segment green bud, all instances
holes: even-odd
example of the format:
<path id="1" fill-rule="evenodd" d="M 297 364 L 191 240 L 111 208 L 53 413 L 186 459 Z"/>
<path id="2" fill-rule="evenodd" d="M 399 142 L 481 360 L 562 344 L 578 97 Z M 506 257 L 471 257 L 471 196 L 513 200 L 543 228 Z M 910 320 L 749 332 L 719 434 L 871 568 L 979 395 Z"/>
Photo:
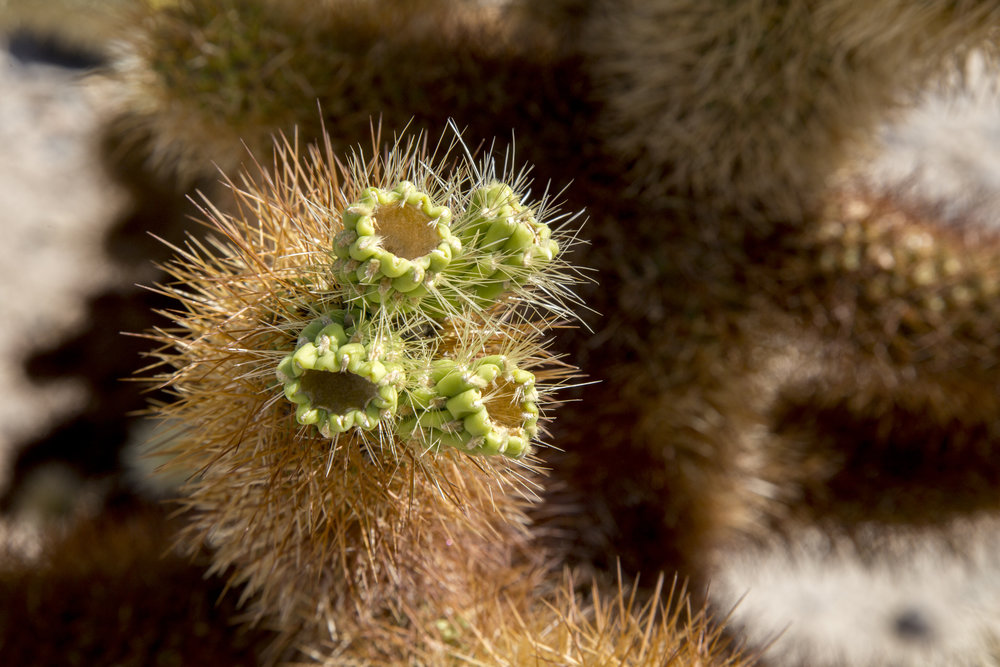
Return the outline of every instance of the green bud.
<path id="1" fill-rule="evenodd" d="M 315 425 L 321 434 L 328 436 L 356 428 L 366 430 L 375 429 L 382 419 L 397 412 L 398 393 L 406 380 L 399 360 L 401 343 L 397 340 L 379 340 L 368 321 L 349 326 L 346 311 L 335 311 L 314 321 L 303 329 L 296 349 L 277 364 L 276 375 L 282 383 L 285 397 L 296 406 L 296 420 L 302 425 Z"/>
<path id="2" fill-rule="evenodd" d="M 450 231 L 452 214 L 448 208 L 434 203 L 427 194 L 419 191 L 410 182 L 402 181 L 392 190 L 367 188 L 359 201 L 349 205 L 341 215 L 345 229 L 335 237 L 333 255 L 338 259 L 334 263 L 334 272 L 353 294 L 373 306 L 396 304 L 405 309 L 414 307 L 414 303 L 429 293 L 428 286 L 433 285 L 438 274 L 446 270 L 461 249 L 461 243 Z"/>

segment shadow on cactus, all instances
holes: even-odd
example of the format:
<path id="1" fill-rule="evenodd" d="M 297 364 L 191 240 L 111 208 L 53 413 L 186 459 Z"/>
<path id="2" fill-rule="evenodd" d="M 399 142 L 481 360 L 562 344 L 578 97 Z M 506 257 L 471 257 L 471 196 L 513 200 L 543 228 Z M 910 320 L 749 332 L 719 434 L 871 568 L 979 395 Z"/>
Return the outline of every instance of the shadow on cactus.
<path id="1" fill-rule="evenodd" d="M 337 160 L 329 143 L 302 150 L 294 139 L 277 142 L 274 168 L 227 182 L 235 202 L 229 211 L 206 201 L 203 210 L 212 233 L 205 239 L 191 238 L 164 268 L 174 280 L 158 288 L 181 304 L 169 314 L 176 326 L 147 334 L 159 343 L 156 380 L 177 398 L 151 410 L 176 430 L 161 451 L 172 456 L 167 468 L 192 470 L 182 502 L 191 517 L 185 542 L 212 544 L 216 570 L 233 566 L 251 604 L 251 616 L 284 633 L 274 649 L 289 645 L 303 652 L 346 650 L 363 659 L 384 660 L 441 642 L 436 624 L 444 610 L 471 610 L 497 586 L 528 602 L 552 565 L 531 542 L 524 513 L 541 479 L 532 451 L 540 442 L 554 392 L 577 375 L 576 369 L 547 351 L 548 334 L 578 305 L 571 289 L 581 276 L 558 252 L 575 243 L 577 215 L 561 215 L 547 196 L 531 201 L 526 171 L 512 173 L 510 152 L 500 169 L 489 155 L 476 161 L 454 128 L 431 149 L 425 136 L 396 142 L 382 154 Z M 502 193 L 502 206 L 483 206 L 483 191 Z M 487 276 L 476 267 L 497 266 Z"/>

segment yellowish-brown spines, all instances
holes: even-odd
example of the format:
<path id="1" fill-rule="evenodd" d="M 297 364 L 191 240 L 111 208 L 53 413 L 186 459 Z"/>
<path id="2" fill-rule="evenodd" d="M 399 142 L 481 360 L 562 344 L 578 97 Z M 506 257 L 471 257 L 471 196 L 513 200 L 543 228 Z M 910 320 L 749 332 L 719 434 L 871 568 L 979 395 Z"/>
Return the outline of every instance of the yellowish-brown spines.
<path id="1" fill-rule="evenodd" d="M 675 580 L 668 590 L 661 575 L 651 590 L 641 591 L 637 581 L 631 586 L 604 580 L 583 584 L 581 576 L 566 568 L 560 581 L 554 574 L 542 597 L 527 610 L 522 610 L 509 595 L 483 601 L 473 618 L 477 627 L 491 628 L 489 632 L 475 632 L 466 620 L 449 615 L 445 626 L 460 656 L 473 663 L 515 667 L 520 665 L 553 663 L 572 666 L 616 664 L 638 667 L 657 667 L 667 664 L 713 667 L 740 667 L 755 664 L 755 658 L 725 638 L 720 628 L 713 626 L 706 610 L 692 608 L 684 587 Z"/>

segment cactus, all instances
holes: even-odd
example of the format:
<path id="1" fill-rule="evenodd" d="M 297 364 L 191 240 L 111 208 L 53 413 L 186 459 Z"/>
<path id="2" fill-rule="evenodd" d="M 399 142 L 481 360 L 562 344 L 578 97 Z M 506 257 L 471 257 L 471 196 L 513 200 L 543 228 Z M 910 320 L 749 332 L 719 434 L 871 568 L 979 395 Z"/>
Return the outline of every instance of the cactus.
<path id="1" fill-rule="evenodd" d="M 538 220 L 533 211 L 521 205 L 517 194 L 509 185 L 493 182 L 472 191 L 465 218 L 457 224 L 456 234 L 469 245 L 481 250 L 466 269 L 475 287 L 471 299 L 477 303 L 490 303 L 503 293 L 521 286 L 559 254 L 559 245 L 547 224 Z"/>
<path id="2" fill-rule="evenodd" d="M 736 5 L 695 0 L 598 2 L 600 18 L 589 22 L 584 44 L 594 63 L 594 77 L 610 109 L 601 126 L 607 139 L 632 165 L 630 176 L 651 199 L 699 207 L 707 213 L 732 211 L 761 225 L 818 215 L 829 179 L 854 159 L 870 157 L 874 132 L 890 111 L 911 103 L 913 94 L 950 68 L 958 68 L 971 49 L 989 48 L 1000 11 L 993 2 L 978 1 L 910 3 L 905 0 L 883 0 L 861 4 L 846 0 L 741 3 Z M 682 35 L 682 48 L 665 35 Z"/>
<path id="3" fill-rule="evenodd" d="M 166 2 L 146 1 L 122 18 L 123 28 L 116 32 L 116 56 L 106 74 L 108 95 L 114 99 L 118 114 L 110 129 L 121 144 L 141 153 L 165 178 L 187 184 L 214 174 L 217 165 L 233 173 L 250 153 L 260 156 L 270 149 L 274 132 L 298 133 L 308 141 L 321 140 L 324 118 L 328 127 L 350 126 L 357 131 L 336 147 L 342 150 L 366 139 L 373 104 L 394 115 L 392 127 L 403 127 L 414 110 L 403 111 L 392 97 L 409 89 L 409 85 L 371 85 L 362 81 L 389 75 L 399 83 L 416 84 L 421 76 L 413 57 L 390 60 L 377 49 L 390 44 L 384 36 L 407 34 L 419 24 L 428 38 L 441 43 L 442 33 L 466 22 L 466 15 L 477 13 L 476 3 L 430 0 L 408 3 L 379 0 L 378 4 L 299 0 L 183 0 Z M 435 132 L 449 116 L 445 113 L 435 116 Z"/>
<path id="4" fill-rule="evenodd" d="M 424 140 L 400 141 L 381 156 L 337 161 L 329 143 L 303 154 L 292 140 L 278 143 L 279 168 L 229 185 L 238 206 L 232 214 L 206 202 L 202 212 L 225 240 L 191 241 L 166 268 L 177 282 L 161 288 L 184 304 L 175 328 L 151 335 L 165 346 L 158 354 L 171 369 L 159 377 L 178 399 L 157 412 L 191 432 L 169 440 L 170 467 L 200 471 L 184 489 L 190 513 L 189 543 L 211 538 L 216 568 L 231 567 L 253 601 L 250 612 L 281 630 L 275 644 L 323 654 L 347 646 L 352 655 L 382 662 L 434 647 L 422 635 L 445 610 L 474 610 L 479 589 L 509 578 L 520 599 L 529 601 L 551 564 L 532 556 L 524 511 L 540 478 L 530 451 L 540 431 L 540 409 L 575 370 L 548 352 L 542 338 L 555 319 L 537 315 L 546 299 L 535 297 L 527 310 L 519 305 L 534 287 L 531 279 L 484 307 L 469 298 L 428 309 L 402 289 L 408 308 L 387 297 L 369 300 L 355 282 L 363 267 L 344 268 L 348 262 L 376 262 L 396 287 L 389 252 L 401 253 L 399 235 L 434 237 L 426 267 L 404 251 L 404 261 L 440 273 L 441 284 L 428 290 L 459 294 L 466 280 L 439 257 L 476 251 L 477 238 L 464 245 L 451 240 L 446 213 L 464 214 L 464 205 L 483 177 L 504 179 L 488 158 L 475 164 L 456 134 L 455 166 L 423 150 Z M 455 434 L 439 419 L 442 407 L 463 429 Z M 534 269 L 558 282 L 559 261 Z"/>
<path id="5" fill-rule="evenodd" d="M 559 580 L 552 582 L 543 604 L 537 604 L 527 613 L 517 609 L 509 600 L 485 600 L 478 611 L 477 620 L 492 632 L 479 633 L 463 657 L 474 664 L 492 664 L 504 667 L 551 662 L 569 665 L 626 664 L 638 667 L 652 667 L 668 664 L 722 667 L 749 667 L 757 662 L 756 654 L 741 650 L 724 636 L 721 629 L 713 626 L 705 610 L 696 610 L 682 604 L 687 588 L 675 579 L 668 588 L 662 575 L 657 579 L 647 600 L 641 603 L 639 582 L 624 584 L 619 573 L 617 581 L 592 581 L 588 587 L 573 572 L 565 570 Z M 452 617 L 441 620 L 453 642 L 459 643 L 472 632 L 468 620 Z"/>
<path id="6" fill-rule="evenodd" d="M 263 628 L 234 627 L 229 619 L 240 612 L 238 597 L 228 588 L 224 577 L 204 574 L 210 563 L 203 551 L 193 559 L 176 552 L 171 543 L 177 534 L 178 522 L 167 518 L 164 508 L 135 508 L 128 517 L 86 516 L 34 539 L 18 540 L 17 526 L 3 522 L 4 546 L 0 563 L 0 600 L 5 610 L 0 627 L 4 658 L 19 664 L 58 665 L 74 659 L 83 664 L 111 664 L 135 666 L 153 664 L 220 664 L 248 667 L 259 664 L 259 657 L 275 636 Z M 39 552 L 35 557 L 16 553 L 19 540 L 30 544 Z M 38 642 L 42 634 L 54 641 Z"/>

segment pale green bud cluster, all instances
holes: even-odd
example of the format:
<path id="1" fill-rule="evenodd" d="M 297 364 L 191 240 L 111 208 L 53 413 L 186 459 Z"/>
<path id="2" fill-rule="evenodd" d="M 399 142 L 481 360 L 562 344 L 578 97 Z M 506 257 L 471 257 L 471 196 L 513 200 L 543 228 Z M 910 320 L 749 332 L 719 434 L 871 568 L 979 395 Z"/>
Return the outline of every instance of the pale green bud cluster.
<path id="1" fill-rule="evenodd" d="M 399 432 L 402 437 L 420 440 L 434 446 L 452 446 L 471 453 L 492 455 L 499 454 L 515 458 L 526 454 L 531 439 L 537 435 L 538 408 L 534 374 L 519 368 L 504 355 L 491 355 L 464 365 L 448 358 L 433 361 L 418 387 L 409 392 L 411 414 L 400 423 Z"/>
<path id="2" fill-rule="evenodd" d="M 538 221 L 533 210 L 522 205 L 513 188 L 498 181 L 476 186 L 464 195 L 452 192 L 455 211 L 404 180 L 390 189 L 369 187 L 340 213 L 344 229 L 333 239 L 333 272 L 342 291 L 331 295 L 343 308 L 307 325 L 294 349 L 276 368 L 287 399 L 296 404 L 296 419 L 302 425 L 314 425 L 325 437 L 356 429 L 367 431 L 375 429 L 431 450 L 452 446 L 468 453 L 523 458 L 538 433 L 538 394 L 533 373 L 519 367 L 512 355 L 490 354 L 484 341 L 466 343 L 458 352 L 440 339 L 446 329 L 459 332 L 468 324 L 474 328 L 497 315 L 487 312 L 507 294 L 518 289 L 553 260 L 560 250 L 548 226 Z M 523 335 L 515 327 L 508 335 Z"/>
<path id="3" fill-rule="evenodd" d="M 345 311 L 337 311 L 314 321 L 302 331 L 295 351 L 282 359 L 277 368 L 278 379 L 283 383 L 285 397 L 296 405 L 296 419 L 302 425 L 314 425 L 326 437 L 353 429 L 374 430 L 383 419 L 396 415 L 400 388 L 404 386 L 405 377 L 399 357 L 400 342 L 375 335 L 369 326 L 348 324 L 353 318 Z"/>
<path id="4" fill-rule="evenodd" d="M 487 186 L 478 188 L 472 193 L 462 232 L 463 241 L 484 251 L 475 266 L 475 294 L 481 302 L 491 302 L 513 287 L 522 285 L 533 270 L 541 269 L 559 253 L 558 243 L 551 238 L 551 231 L 548 226 L 536 220 L 533 211 L 520 205 L 514 192 L 509 186 L 501 183 L 493 183 Z"/>
<path id="5" fill-rule="evenodd" d="M 334 271 L 344 283 L 355 286 L 364 301 L 375 308 L 404 296 L 409 301 L 417 300 L 427 295 L 457 253 L 461 251 L 461 242 L 451 234 L 451 211 L 446 207 L 434 204 L 428 195 L 418 191 L 410 182 L 404 181 L 388 192 L 374 187 L 367 188 L 359 201 L 346 208 L 342 215 L 344 229 L 334 241 Z"/>
<path id="6" fill-rule="evenodd" d="M 370 307 L 386 307 L 404 312 L 417 311 L 438 318 L 470 306 L 479 309 L 488 308 L 505 294 L 525 284 L 531 276 L 555 258 L 560 249 L 547 225 L 538 221 L 532 210 L 521 205 L 513 188 L 498 181 L 472 190 L 465 211 L 454 220 L 452 209 L 434 202 L 428 194 L 418 191 L 412 183 L 404 181 L 389 191 L 372 187 L 342 212 L 344 230 L 334 239 L 334 272 L 349 290 L 349 297 L 359 298 Z"/>
<path id="7" fill-rule="evenodd" d="M 357 428 L 369 432 L 379 426 L 407 441 L 415 441 L 435 449 L 448 445 L 473 454 L 521 457 L 529 451 L 530 440 L 537 434 L 538 409 L 534 375 L 500 354 L 483 357 L 464 365 L 450 359 L 436 359 L 421 373 L 407 373 L 406 368 L 417 368 L 424 345 L 414 344 L 411 349 L 401 338 L 376 336 L 369 320 L 360 320 L 361 315 L 339 310 L 311 322 L 301 333 L 295 351 L 284 357 L 275 370 L 288 400 L 296 404 L 296 420 L 302 425 L 314 425 L 325 438 Z"/>

